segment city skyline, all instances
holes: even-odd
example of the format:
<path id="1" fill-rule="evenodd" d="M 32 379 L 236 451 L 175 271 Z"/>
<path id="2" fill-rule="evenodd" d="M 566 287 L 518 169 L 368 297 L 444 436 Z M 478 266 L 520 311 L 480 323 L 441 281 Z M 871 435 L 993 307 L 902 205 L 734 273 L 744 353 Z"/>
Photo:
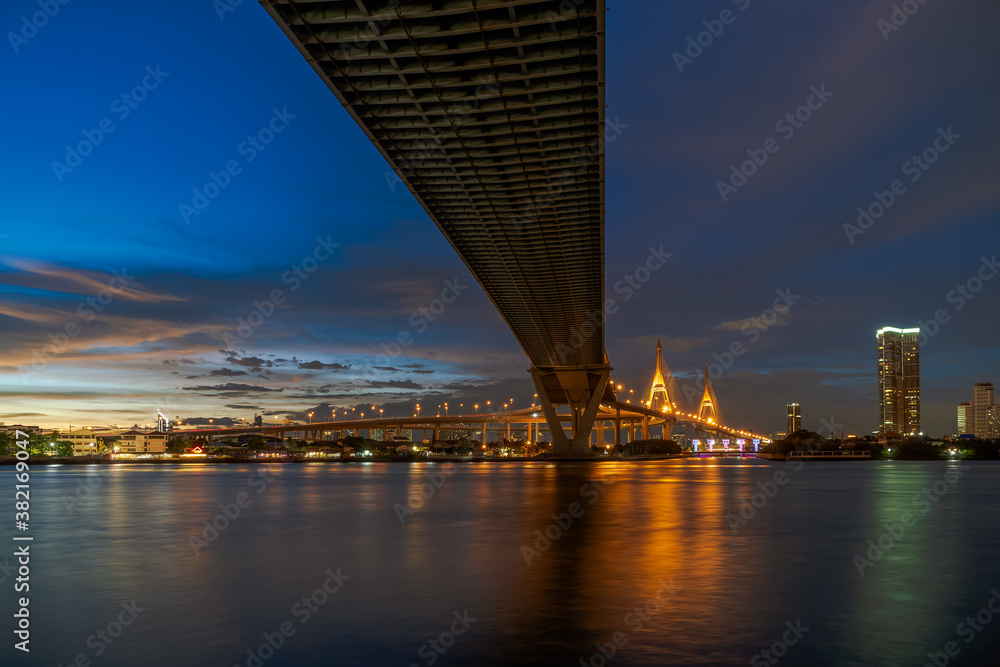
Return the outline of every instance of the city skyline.
<path id="1" fill-rule="evenodd" d="M 301 418 L 310 411 L 371 404 L 403 415 L 416 400 L 433 403 L 532 398 L 524 355 L 464 266 L 363 135 L 259 6 L 243 3 L 220 19 L 212 8 L 161 7 L 163 23 L 190 37 L 182 54 L 167 32 L 141 41 L 112 27 L 120 14 L 143 16 L 143 8 L 110 2 L 84 14 L 70 6 L 18 51 L 8 85 L 31 93 L 26 103 L 0 112 L 23 132 L 3 169 L 10 203 L 0 230 L 0 313 L 6 337 L 0 364 L 0 421 L 50 426 L 147 423 L 158 410 L 190 420 L 249 418 L 255 411 Z M 743 31 L 729 34 L 680 73 L 669 58 L 704 18 L 699 8 L 611 7 L 608 48 L 606 296 L 618 307 L 607 319 L 607 346 L 615 380 L 637 388 L 650 372 L 649 346 L 661 335 L 664 358 L 681 389 L 696 387 L 706 362 L 722 371 L 711 380 L 726 420 L 769 433 L 782 427 L 774 410 L 792 396 L 809 407 L 803 426 L 817 431 L 823 418 L 862 434 L 878 428 L 869 333 L 886 322 L 923 327 L 928 337 L 923 356 L 922 429 L 933 436 L 955 430 L 955 407 L 972 385 L 996 375 L 1000 359 L 990 327 L 998 292 L 992 277 L 999 197 L 989 176 L 1000 133 L 975 100 L 988 58 L 997 48 L 985 33 L 996 8 L 922 9 L 921 18 L 888 42 L 872 28 L 873 2 L 823 9 L 815 25 L 801 26 L 790 8 L 768 18 L 749 9 Z M 723 201 L 716 184 L 769 137 L 776 120 L 811 98 L 813 86 L 833 95 L 751 178 Z M 859 235 L 846 228 L 884 192 L 904 163 L 950 130 L 960 136 L 927 173 Z M 775 35 L 776 22 L 786 26 L 768 71 L 738 72 L 725 66 Z M 633 74 L 633 63 L 657 56 L 666 68 L 652 80 Z M 889 299 L 871 287 L 905 274 L 909 286 Z M 634 272 L 658 255 L 663 266 L 641 283 Z M 961 38 L 933 19 L 937 11 L 943 21 L 970 27 Z M 87 137 L 102 137 L 87 155 L 71 155 Z M 767 313 L 781 293 L 789 299 L 785 313 Z M 817 45 L 803 59 L 797 34 Z M 11 6 L 1 18 L 17 26 L 22 16 Z M 866 58 L 840 59 L 843 43 Z M 84 48 L 94 38 L 109 45 L 106 51 Z M 916 264 L 933 264 L 935 271 L 908 271 Z M 106 117 L 115 129 L 97 132 Z M 701 389 L 685 405 L 696 409 Z"/>

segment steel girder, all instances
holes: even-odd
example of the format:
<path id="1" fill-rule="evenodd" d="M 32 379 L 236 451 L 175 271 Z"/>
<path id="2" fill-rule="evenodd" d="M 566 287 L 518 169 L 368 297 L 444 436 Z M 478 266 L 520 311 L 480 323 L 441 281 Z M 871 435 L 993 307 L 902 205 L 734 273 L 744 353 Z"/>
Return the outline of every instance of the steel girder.
<path id="1" fill-rule="evenodd" d="M 259 0 L 386 159 L 398 177 L 418 200 L 489 296 L 537 371 L 547 377 L 545 392 L 554 404 L 568 404 L 587 413 L 592 391 L 603 398 L 607 365 L 604 345 L 604 135 L 605 131 L 604 0 Z M 573 372 L 586 376 L 558 382 Z"/>

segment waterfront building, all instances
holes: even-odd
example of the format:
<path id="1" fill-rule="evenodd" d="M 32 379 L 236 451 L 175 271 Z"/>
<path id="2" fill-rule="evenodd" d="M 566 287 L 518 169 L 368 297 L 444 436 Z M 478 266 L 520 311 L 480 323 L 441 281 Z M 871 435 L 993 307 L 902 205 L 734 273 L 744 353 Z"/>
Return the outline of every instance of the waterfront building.
<path id="1" fill-rule="evenodd" d="M 13 435 L 18 431 L 31 435 L 40 434 L 44 431 L 38 426 L 28 426 L 19 424 L 9 425 L 9 426 L 3 423 L 0 423 L 0 433 L 5 433 Z"/>
<path id="2" fill-rule="evenodd" d="M 72 442 L 73 456 L 93 455 L 98 453 L 99 439 L 92 429 L 79 429 L 59 433 L 55 438 L 62 441 Z"/>
<path id="3" fill-rule="evenodd" d="M 119 453 L 130 454 L 150 454 L 166 452 L 166 446 L 169 434 L 155 431 L 147 432 L 132 430 L 121 433 L 118 439 L 117 445 Z"/>
<path id="4" fill-rule="evenodd" d="M 797 403 L 791 403 L 787 405 L 787 427 L 786 432 L 789 434 L 795 433 L 796 431 L 801 430 L 801 406 Z"/>
<path id="5" fill-rule="evenodd" d="M 994 387 L 992 383 L 987 382 L 976 384 L 973 389 L 973 394 L 972 409 L 973 413 L 972 432 L 976 437 L 981 439 L 991 437 L 990 432 L 990 410 L 994 404 Z"/>
<path id="6" fill-rule="evenodd" d="M 920 429 L 919 328 L 900 329 L 891 327 L 885 327 L 877 331 L 877 348 L 879 403 L 879 433 L 897 433 L 903 435 L 919 435 Z"/>
<path id="7" fill-rule="evenodd" d="M 957 407 L 957 429 L 956 434 L 960 436 L 972 433 L 974 420 L 973 404 L 970 402 L 962 402 Z"/>

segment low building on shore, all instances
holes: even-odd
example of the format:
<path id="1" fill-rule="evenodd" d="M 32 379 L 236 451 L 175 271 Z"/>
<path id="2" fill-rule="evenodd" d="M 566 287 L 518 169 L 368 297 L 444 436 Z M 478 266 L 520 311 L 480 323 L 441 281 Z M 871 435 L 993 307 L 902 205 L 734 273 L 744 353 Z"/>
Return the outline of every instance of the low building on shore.
<path id="1" fill-rule="evenodd" d="M 157 431 L 146 432 L 135 430 L 131 430 L 121 433 L 118 437 L 117 447 L 120 454 L 161 454 L 166 452 L 169 434 Z"/>

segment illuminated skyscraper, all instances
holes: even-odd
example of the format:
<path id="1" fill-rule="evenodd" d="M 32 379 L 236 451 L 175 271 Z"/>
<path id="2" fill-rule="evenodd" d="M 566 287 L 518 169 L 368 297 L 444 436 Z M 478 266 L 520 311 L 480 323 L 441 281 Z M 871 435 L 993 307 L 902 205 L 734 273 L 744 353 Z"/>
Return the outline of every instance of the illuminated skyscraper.
<path id="1" fill-rule="evenodd" d="M 791 435 L 793 433 L 801 429 L 801 408 L 799 404 L 795 403 L 787 404 L 787 434 Z"/>
<path id="2" fill-rule="evenodd" d="M 994 403 L 994 387 L 992 383 L 979 383 L 974 386 L 972 408 L 973 416 L 971 432 L 978 438 L 987 438 L 991 437 L 990 419 L 990 409 Z"/>
<path id="3" fill-rule="evenodd" d="M 904 435 L 920 434 L 919 328 L 902 329 L 885 327 L 877 331 L 878 354 L 879 414 L 879 433 L 891 432 Z"/>
<path id="4" fill-rule="evenodd" d="M 969 434 L 973 432 L 974 414 L 971 402 L 959 403 L 957 410 L 957 435 Z"/>

